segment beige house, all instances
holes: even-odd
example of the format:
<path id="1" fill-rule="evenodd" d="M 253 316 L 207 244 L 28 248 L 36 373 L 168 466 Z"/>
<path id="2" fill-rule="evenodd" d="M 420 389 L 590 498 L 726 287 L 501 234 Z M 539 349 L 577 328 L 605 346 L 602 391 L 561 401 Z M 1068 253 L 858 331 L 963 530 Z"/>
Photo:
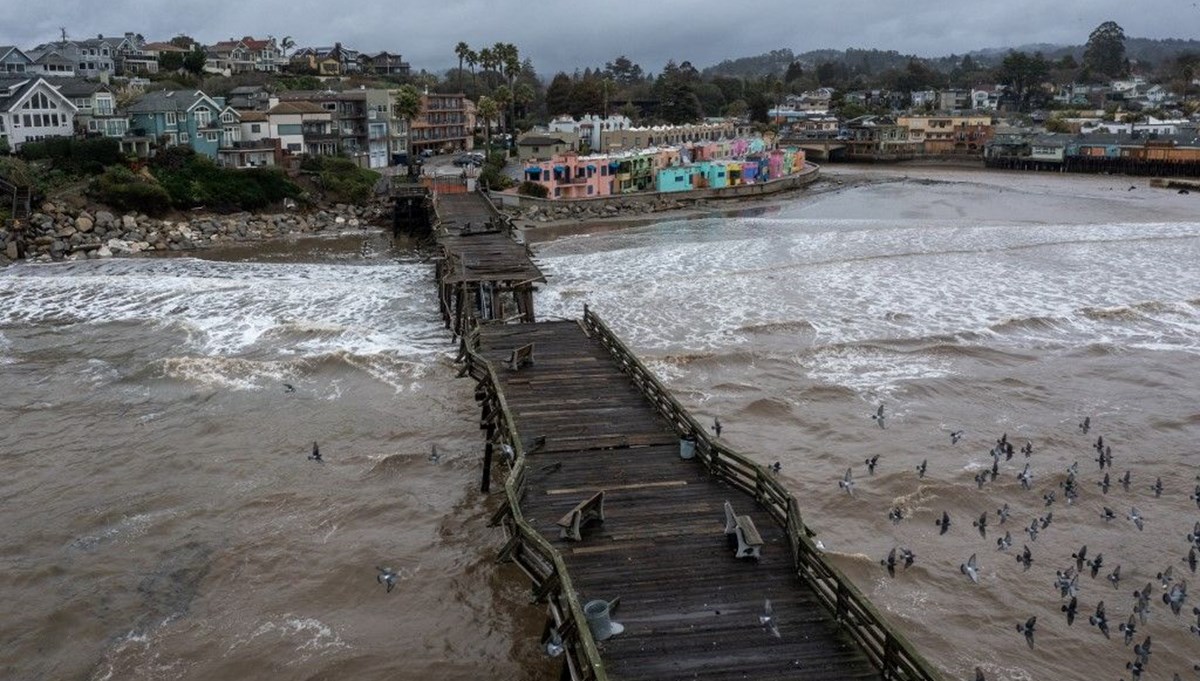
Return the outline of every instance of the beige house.
<path id="1" fill-rule="evenodd" d="M 898 117 L 897 124 L 908 128 L 908 141 L 916 145 L 927 155 L 982 154 L 986 143 L 992 138 L 993 124 L 991 116 L 986 114 L 963 114 L 959 115 L 914 115 Z"/>
<path id="2" fill-rule="evenodd" d="M 668 146 L 684 144 L 691 142 L 712 141 L 723 139 L 733 139 L 736 135 L 736 125 L 731 121 L 671 126 L 636 127 L 603 131 L 600 136 L 601 148 L 593 151 L 606 152 L 634 149 L 640 149 L 655 146 Z"/>
<path id="3" fill-rule="evenodd" d="M 530 132 L 519 137 L 517 143 L 518 157 L 521 162 L 544 161 L 578 149 L 578 138 L 576 134 L 568 132 Z"/>

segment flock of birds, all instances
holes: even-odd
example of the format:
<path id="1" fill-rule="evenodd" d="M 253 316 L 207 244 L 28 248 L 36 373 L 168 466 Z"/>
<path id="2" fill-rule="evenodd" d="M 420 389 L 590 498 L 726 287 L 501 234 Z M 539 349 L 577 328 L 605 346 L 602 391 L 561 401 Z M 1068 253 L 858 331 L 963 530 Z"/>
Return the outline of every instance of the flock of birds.
<path id="1" fill-rule="evenodd" d="M 1132 592 L 1133 608 L 1127 620 L 1118 623 L 1116 628 L 1126 646 L 1132 645 L 1133 659 L 1125 665 L 1132 681 L 1138 681 L 1147 670 L 1152 652 L 1152 638 L 1148 635 L 1134 645 L 1139 628 L 1146 628 L 1155 591 L 1153 582 L 1146 582 L 1145 586 Z M 1086 543 L 1070 555 L 1075 563 L 1057 571 L 1054 585 L 1065 602 L 1060 607 L 1068 626 L 1072 626 L 1078 614 L 1081 576 L 1088 573 L 1094 581 L 1107 565 L 1102 551 L 1090 556 Z M 1018 450 L 1003 433 L 990 450 L 992 465 L 974 476 L 979 489 L 1001 476 L 1001 461 L 1010 462 L 1018 452 L 1027 461 L 1016 476 L 1022 490 L 1033 490 L 1034 472 L 1032 465 L 1034 446 L 1029 440 Z M 1186 578 L 1176 578 L 1173 563 L 1157 573 L 1155 579 L 1161 588 L 1160 599 L 1177 618 L 1184 613 L 1188 595 Z M 1014 545 L 1012 531 L 1006 528 L 1012 510 L 1005 502 L 995 513 L 994 523 L 989 520 L 993 515 L 985 511 L 970 523 L 985 540 L 989 526 L 1005 534 L 996 538 L 996 551 L 1009 552 Z M 1057 501 L 1060 490 L 1066 505 L 1075 505 L 1081 494 L 1079 464 L 1077 460 L 1066 468 L 1066 478 L 1042 494 L 1043 507 L 1049 510 Z M 1030 544 L 1053 523 L 1053 511 L 1048 510 L 1023 528 L 1029 539 L 1015 555 L 1015 561 L 1027 572 L 1035 561 Z M 1111 446 L 1100 435 L 1092 445 L 1096 453 L 1095 461 L 1104 476 L 1095 483 L 1105 498 L 1114 482 L 1112 476 L 1114 459 Z M 893 546 L 880 563 L 894 579 L 898 568 L 906 570 L 916 562 L 916 553 L 908 547 Z M 1200 521 L 1196 521 L 1192 529 L 1184 535 L 1187 550 L 1181 562 L 1187 571 L 1196 574 L 1200 552 Z M 1087 623 L 1108 639 L 1113 636 L 1104 601 L 1100 599 Z M 1031 649 L 1035 648 L 1038 618 L 1035 614 L 1014 627 Z M 972 553 L 959 567 L 961 573 L 974 584 L 980 583 L 980 562 L 977 553 Z M 771 602 L 767 600 L 758 620 L 768 634 L 779 638 L 779 630 Z M 1135 504 L 1123 516 L 1137 532 L 1144 530 L 1146 518 Z M 839 489 L 854 497 L 857 483 L 852 465 L 838 481 Z M 1104 577 L 1119 594 L 1123 568 L 1118 562 Z M 954 524 L 947 510 L 934 521 L 941 535 L 945 535 Z M 1132 471 L 1127 470 L 1114 481 L 1128 494 L 1133 486 Z M 886 428 L 886 407 L 882 403 L 870 417 L 880 429 Z M 1106 524 L 1118 518 L 1118 512 L 1103 503 L 1098 514 Z M 1188 626 L 1191 633 L 1200 636 L 1200 606 L 1193 606 L 1189 612 L 1196 620 Z M 1160 477 L 1147 487 L 1156 499 L 1162 497 L 1165 487 Z M 897 524 L 905 519 L 903 508 L 893 507 L 888 512 L 888 519 Z M 869 475 L 873 475 L 880 462 L 880 455 L 863 460 Z M 1079 433 L 1087 437 L 1092 429 L 1091 418 L 1086 416 L 1078 426 Z M 1199 474 L 1190 497 L 1200 511 L 1200 478 Z M 963 429 L 949 432 L 951 445 L 957 445 L 965 436 Z M 926 458 L 916 468 L 918 480 L 925 477 L 929 462 Z M 986 681 L 982 668 L 974 667 L 975 681 Z M 719 438 L 722 428 L 719 418 L 714 418 L 713 429 Z M 777 474 L 781 468 L 777 461 L 769 467 Z M 1200 663 L 1193 662 L 1193 671 L 1200 673 Z M 1199 641 L 1193 659 L 1200 660 Z M 1174 681 L 1182 678 L 1175 672 Z"/>
<path id="2" fill-rule="evenodd" d="M 1156 579 L 1161 589 L 1160 598 L 1156 599 L 1153 581 L 1132 592 L 1133 607 L 1128 619 L 1117 624 L 1116 628 L 1126 647 L 1133 643 L 1139 630 L 1146 627 L 1152 602 L 1159 599 L 1176 616 L 1183 614 L 1188 600 L 1187 582 L 1181 574 L 1177 579 L 1173 564 L 1157 572 Z M 1079 466 L 1078 460 L 1067 467 L 1065 479 L 1041 495 L 1045 514 L 1034 518 L 1021 530 L 1029 536 L 1014 560 L 1027 572 L 1035 560 L 1030 544 L 1054 522 L 1051 507 L 1058 503 L 1060 491 L 1065 505 L 1074 505 L 1082 494 Z M 1074 624 L 1080 606 L 1081 576 L 1088 573 L 1095 580 L 1108 565 L 1102 551 L 1090 555 L 1086 543 L 1072 554 L 1074 563 L 1056 571 L 1055 586 L 1064 602 L 1060 608 L 1069 627 Z M 1004 433 L 989 451 L 993 465 L 980 471 L 974 478 L 979 489 L 1000 478 L 1002 462 L 1010 462 L 1018 452 L 1026 460 L 1016 478 L 1023 490 L 1032 490 L 1035 476 L 1032 461 L 1035 446 L 1028 440 L 1018 451 Z M 981 537 L 986 538 L 989 527 L 998 533 L 1003 527 L 1004 535 L 996 538 L 996 551 L 1009 552 L 1014 546 L 1012 531 L 1006 528 L 1011 512 L 1006 503 L 993 514 L 985 512 L 971 523 Z M 1106 500 L 1111 485 L 1114 459 L 1111 446 L 1100 435 L 1092 445 L 1096 453 L 1095 461 L 1104 476 L 1095 483 Z M 1148 667 L 1152 651 L 1152 638 L 1148 635 L 1133 646 L 1133 659 L 1124 666 L 1133 681 L 1140 679 Z M 880 562 L 890 576 L 895 578 L 897 568 L 908 569 L 918 558 L 909 547 L 894 546 Z M 1124 516 L 1133 530 L 1143 531 L 1147 520 L 1135 504 L 1121 515 L 1107 504 L 1102 504 L 1098 514 L 1105 524 Z M 1195 575 L 1200 551 L 1200 520 L 1183 536 L 1187 544 L 1182 562 L 1185 569 Z M 1107 638 L 1113 637 L 1104 599 L 1100 599 L 1086 622 Z M 1035 614 L 1014 627 L 1032 650 L 1035 646 L 1038 618 Z M 979 584 L 981 567 L 978 553 L 972 553 L 959 567 L 961 573 L 974 584 Z M 840 489 L 854 497 L 856 484 L 853 467 L 849 467 L 838 483 Z M 1123 576 L 1119 562 L 1104 577 L 1118 595 Z M 944 536 L 955 524 L 946 510 L 934 522 Z M 1190 633 L 1200 636 L 1200 605 L 1189 609 L 1195 621 L 1189 624 Z M 1128 493 L 1133 485 L 1132 472 L 1127 470 L 1114 481 Z M 1166 489 L 1160 477 L 1146 487 L 1157 500 Z M 879 428 L 886 428 L 885 407 L 881 404 L 871 417 Z M 892 507 L 887 516 L 894 524 L 905 520 L 903 508 Z M 881 457 L 875 454 L 864 461 L 869 475 L 873 475 Z M 1091 417 L 1085 417 L 1078 427 L 1079 433 L 1087 437 L 1092 429 Z M 1200 510 L 1200 475 L 1190 498 Z M 769 603 L 760 619 L 765 626 L 774 620 Z M 926 458 L 916 468 L 918 479 L 925 478 L 928 462 Z M 957 444 L 965 435 L 963 430 L 950 432 L 951 445 Z M 985 680 L 983 670 L 975 667 L 975 681 Z M 1193 658 L 1200 661 L 1200 644 L 1198 640 Z M 1200 672 L 1200 664 L 1194 664 L 1193 671 Z"/>

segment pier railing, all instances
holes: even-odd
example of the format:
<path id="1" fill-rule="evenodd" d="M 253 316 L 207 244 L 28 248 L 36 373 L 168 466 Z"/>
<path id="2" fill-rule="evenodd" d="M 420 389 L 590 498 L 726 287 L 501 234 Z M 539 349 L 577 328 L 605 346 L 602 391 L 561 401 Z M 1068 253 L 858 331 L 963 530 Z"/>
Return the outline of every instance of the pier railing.
<path id="1" fill-rule="evenodd" d="M 508 474 L 504 482 L 504 501 L 492 520 L 493 525 L 502 525 L 509 537 L 498 559 L 514 561 L 534 583 L 533 597 L 535 602 L 546 600 L 551 618 L 563 640 L 566 671 L 572 681 L 608 681 L 597 645 L 586 622 L 582 605 L 561 555 L 540 532 L 526 521 L 519 504 L 525 492 L 525 479 L 528 464 L 523 445 L 508 407 L 493 365 L 478 353 L 478 332 L 477 327 L 463 337 L 461 348 L 466 371 L 476 382 L 476 397 L 482 404 L 481 426 L 487 430 L 484 467 L 485 487 L 495 448 L 511 448 L 511 459 L 506 452 L 501 458 L 508 466 Z"/>
<path id="2" fill-rule="evenodd" d="M 597 315 L 585 306 L 583 328 L 606 347 L 614 359 L 661 416 L 671 423 L 680 437 L 693 440 L 698 458 L 711 474 L 753 496 L 768 513 L 784 528 L 788 537 L 794 568 L 801 580 L 810 585 L 822 603 L 860 646 L 886 679 L 901 681 L 941 681 L 942 677 L 899 632 L 893 630 L 869 601 L 840 570 L 826 560 L 812 542 L 812 532 L 805 526 L 795 497 L 765 468 L 710 437 L 706 430 L 677 400 Z"/>

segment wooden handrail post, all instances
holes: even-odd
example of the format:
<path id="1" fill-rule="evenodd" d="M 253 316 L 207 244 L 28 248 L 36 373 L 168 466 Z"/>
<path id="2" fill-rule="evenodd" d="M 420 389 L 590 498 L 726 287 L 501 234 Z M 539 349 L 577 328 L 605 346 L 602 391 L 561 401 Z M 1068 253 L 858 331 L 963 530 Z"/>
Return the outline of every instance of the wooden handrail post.
<path id="1" fill-rule="evenodd" d="M 481 492 L 486 493 L 490 493 L 490 482 L 493 452 L 493 442 L 495 434 L 495 424 L 488 422 L 486 429 L 486 438 L 482 469 Z"/>

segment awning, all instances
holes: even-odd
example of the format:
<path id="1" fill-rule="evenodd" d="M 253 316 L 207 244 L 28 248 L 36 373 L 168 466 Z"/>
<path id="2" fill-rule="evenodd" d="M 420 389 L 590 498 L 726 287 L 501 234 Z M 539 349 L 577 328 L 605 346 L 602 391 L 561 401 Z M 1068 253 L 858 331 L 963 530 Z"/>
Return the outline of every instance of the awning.
<path id="1" fill-rule="evenodd" d="M 562 165 L 555 165 L 554 167 L 554 171 L 560 173 L 565 172 L 566 168 Z"/>
<path id="2" fill-rule="evenodd" d="M 543 170 L 539 167 L 528 167 L 524 170 L 526 174 L 535 174 L 540 175 Z"/>
<path id="3" fill-rule="evenodd" d="M 610 161 L 609 163 L 609 167 L 614 169 L 619 167 L 619 162 L 615 161 Z"/>
<path id="4" fill-rule="evenodd" d="M 591 164 L 586 165 L 586 169 L 593 172 L 597 169 L 595 165 Z"/>

